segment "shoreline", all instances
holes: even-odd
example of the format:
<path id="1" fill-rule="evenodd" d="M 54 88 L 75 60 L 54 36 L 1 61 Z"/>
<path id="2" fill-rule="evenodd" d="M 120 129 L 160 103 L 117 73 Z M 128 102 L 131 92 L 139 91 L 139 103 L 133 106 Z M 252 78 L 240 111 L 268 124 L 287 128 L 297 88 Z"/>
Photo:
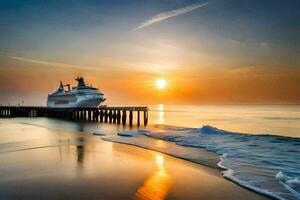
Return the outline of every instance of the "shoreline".
<path id="1" fill-rule="evenodd" d="M 59 186 L 66 189 L 60 192 L 70 198 L 86 198 L 92 195 L 101 196 L 104 191 L 106 199 L 129 198 L 137 198 L 136 193 L 144 195 L 150 193 L 157 195 L 162 195 L 163 199 L 173 198 L 182 199 L 204 198 L 205 199 L 246 199 L 266 199 L 270 198 L 239 186 L 223 177 L 218 169 L 213 168 L 155 151 L 129 145 L 105 141 L 101 137 L 74 131 L 53 130 L 43 127 L 21 124 L 16 125 L 5 123 L 0 126 L 1 134 L 7 127 L 7 131 L 24 129 L 23 133 L 30 131 L 36 133 L 39 138 L 45 134 L 51 137 L 55 137 L 59 141 L 56 146 L 47 147 L 0 153 L 0 160 L 4 160 L 0 172 L 5 173 L 0 182 L 1 196 L 6 199 L 31 198 L 37 195 L 45 199 L 60 199 L 60 197 L 48 193 Z M 77 190 L 82 192 L 89 191 L 85 197 L 75 195 Z M 155 187 L 167 189 L 165 191 L 159 191 L 153 190 L 152 184 L 159 184 Z M 12 188 L 28 188 L 16 194 Z M 20 168 L 17 172 L 10 171 L 10 168 L 16 168 Z M 81 180 L 90 182 L 93 184 L 83 184 Z M 119 197 L 114 196 L 116 192 L 121 193 Z M 44 183 L 38 180 L 50 179 Z M 27 186 L 27 181 L 31 182 L 32 186 Z M 94 187 L 99 185 L 103 185 L 104 188 Z M 61 186 L 61 182 L 66 182 L 65 186 Z M 128 183 L 132 186 L 126 189 L 122 189 L 127 187 Z M 111 186 L 105 188 L 104 183 Z M 111 181 L 117 179 L 122 182 Z M 27 159 L 33 161 L 28 163 Z M 169 182 L 173 183 L 168 186 Z M 48 162 L 40 162 L 44 160 Z M 98 193 L 100 189 L 102 193 Z M 72 191 L 70 194 L 68 190 Z"/>
<path id="2" fill-rule="evenodd" d="M 277 200 L 277 198 L 273 197 L 273 196 L 262 193 L 259 192 L 254 189 L 250 188 L 238 183 L 238 182 L 231 179 L 225 176 L 222 176 L 221 173 L 222 174 L 224 170 L 229 170 L 225 168 L 218 165 L 218 168 L 215 168 L 211 166 L 200 163 L 196 161 L 191 160 L 181 157 L 173 155 L 171 155 L 162 151 L 155 150 L 153 149 L 149 149 L 133 144 L 126 143 L 120 142 L 116 142 L 107 140 L 103 140 L 105 141 L 120 144 L 125 145 L 132 146 L 146 150 L 151 151 L 158 152 L 168 156 L 174 157 L 174 158 L 183 160 L 189 162 L 194 163 L 194 164 L 209 168 L 218 171 L 223 178 L 235 184 L 236 184 L 241 187 L 250 191 L 268 198 L 271 199 Z"/>
<path id="3" fill-rule="evenodd" d="M 254 189 L 241 184 L 237 181 L 235 181 L 231 179 L 228 177 L 221 175 L 228 169 L 219 165 L 219 164 L 222 160 L 221 159 L 222 156 L 221 155 L 217 155 L 220 157 L 220 160 L 215 167 L 211 165 L 200 162 L 195 160 L 191 160 L 184 157 L 179 156 L 155 149 L 156 148 L 148 148 L 140 146 L 140 145 L 118 141 L 106 140 L 105 137 L 100 137 L 102 140 L 114 143 L 132 146 L 146 150 L 157 152 L 179 159 L 199 165 L 205 167 L 218 171 L 220 176 L 229 181 L 232 183 L 236 184 L 238 186 L 255 193 L 263 196 L 269 199 L 273 199 L 276 200 L 279 198 L 274 197 L 271 195 L 266 194 L 262 192 L 257 191 Z M 212 153 L 204 149 L 200 149 L 204 152 L 205 152 Z M 188 147 L 191 148 L 193 147 Z"/>

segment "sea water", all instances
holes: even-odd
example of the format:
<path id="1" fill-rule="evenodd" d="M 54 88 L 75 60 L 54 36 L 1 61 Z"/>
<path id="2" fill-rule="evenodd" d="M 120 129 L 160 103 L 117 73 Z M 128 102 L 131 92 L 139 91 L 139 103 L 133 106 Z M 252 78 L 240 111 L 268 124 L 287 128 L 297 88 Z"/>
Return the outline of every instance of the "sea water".
<path id="1" fill-rule="evenodd" d="M 134 127 L 132 128 L 114 125 L 95 123 L 81 123 L 49 119 L 45 118 L 40 118 L 32 119 L 24 118 L 12 119 L 21 123 L 27 123 L 50 128 L 74 130 L 90 133 L 101 132 L 108 133 L 121 132 L 126 129 L 126 137 L 114 134 L 108 139 L 112 141 L 120 141 L 118 138 L 122 137 L 122 142 L 130 144 L 130 136 L 135 137 L 134 144 L 135 145 L 147 148 L 145 137 L 155 140 L 163 140 L 187 148 L 193 147 L 201 149 L 205 149 L 218 155 L 220 159 L 218 164 L 223 170 L 222 172 L 225 177 L 243 186 L 263 194 L 271 196 L 278 199 L 300 199 L 300 106 L 296 105 L 249 105 L 187 106 L 171 106 L 161 105 L 150 106 L 149 119 L 149 126 L 145 127 Z M 195 158 L 199 159 L 199 163 L 203 163 L 200 157 L 189 155 L 185 158 L 184 154 L 180 154 L 182 158 L 186 159 Z M 174 156 L 174 151 L 169 153 Z M 193 152 L 197 153 L 197 151 L 188 151 Z"/>

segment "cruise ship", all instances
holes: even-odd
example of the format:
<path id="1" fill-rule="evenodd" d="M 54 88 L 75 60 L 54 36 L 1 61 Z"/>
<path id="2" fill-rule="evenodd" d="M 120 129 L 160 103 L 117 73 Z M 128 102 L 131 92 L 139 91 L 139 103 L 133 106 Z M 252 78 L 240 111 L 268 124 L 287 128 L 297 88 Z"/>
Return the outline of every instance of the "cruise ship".
<path id="1" fill-rule="evenodd" d="M 62 81 L 61 83 L 60 81 L 60 85 L 58 89 L 52 93 L 48 95 L 47 102 L 47 107 L 59 108 L 76 107 L 91 107 L 95 108 L 100 106 L 100 104 L 106 100 L 103 93 L 96 88 L 95 88 L 91 86 L 87 86 L 84 81 L 83 77 L 78 77 L 75 79 L 78 83 L 77 87 L 72 87 L 72 90 L 70 84 L 63 85 Z M 64 89 L 67 88 L 66 90 Z"/>

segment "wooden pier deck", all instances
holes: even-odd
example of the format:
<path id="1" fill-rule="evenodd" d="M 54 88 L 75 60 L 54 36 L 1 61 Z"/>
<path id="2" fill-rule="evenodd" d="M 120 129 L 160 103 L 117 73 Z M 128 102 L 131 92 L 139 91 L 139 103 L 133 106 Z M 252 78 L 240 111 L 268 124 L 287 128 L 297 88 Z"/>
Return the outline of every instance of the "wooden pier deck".
<path id="1" fill-rule="evenodd" d="M 126 125 L 127 117 L 129 125 L 132 126 L 133 124 L 134 113 L 136 113 L 136 123 L 139 127 L 141 123 L 141 117 L 145 126 L 148 122 L 148 107 L 144 106 L 138 106 L 118 107 L 102 106 L 98 108 L 53 108 L 45 107 L 23 106 L 0 106 L 0 117 L 4 118 L 15 117 L 49 117 L 66 119 L 71 120 L 93 121 L 98 122 L 110 123 L 121 124 Z M 142 112 L 143 116 L 140 116 Z"/>

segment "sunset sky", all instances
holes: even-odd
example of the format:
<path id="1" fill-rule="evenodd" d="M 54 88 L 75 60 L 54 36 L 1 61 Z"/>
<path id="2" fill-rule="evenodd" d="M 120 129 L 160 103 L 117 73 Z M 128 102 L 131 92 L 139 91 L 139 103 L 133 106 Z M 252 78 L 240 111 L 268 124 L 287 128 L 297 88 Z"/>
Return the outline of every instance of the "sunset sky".
<path id="1" fill-rule="evenodd" d="M 85 77 L 87 83 L 99 88 L 107 97 L 107 104 L 154 104 L 158 103 L 179 104 L 224 104 L 247 103 L 300 103 L 300 0 L 220 0 L 212 1 L 170 0 L 48 0 L 0 0 L 0 104 L 15 104 L 22 101 L 26 104 L 45 104 L 47 95 L 59 86 L 59 81 L 75 83 L 74 77 L 81 75 Z M 166 79 L 166 87 L 162 89 L 155 86 L 158 79 Z"/>

